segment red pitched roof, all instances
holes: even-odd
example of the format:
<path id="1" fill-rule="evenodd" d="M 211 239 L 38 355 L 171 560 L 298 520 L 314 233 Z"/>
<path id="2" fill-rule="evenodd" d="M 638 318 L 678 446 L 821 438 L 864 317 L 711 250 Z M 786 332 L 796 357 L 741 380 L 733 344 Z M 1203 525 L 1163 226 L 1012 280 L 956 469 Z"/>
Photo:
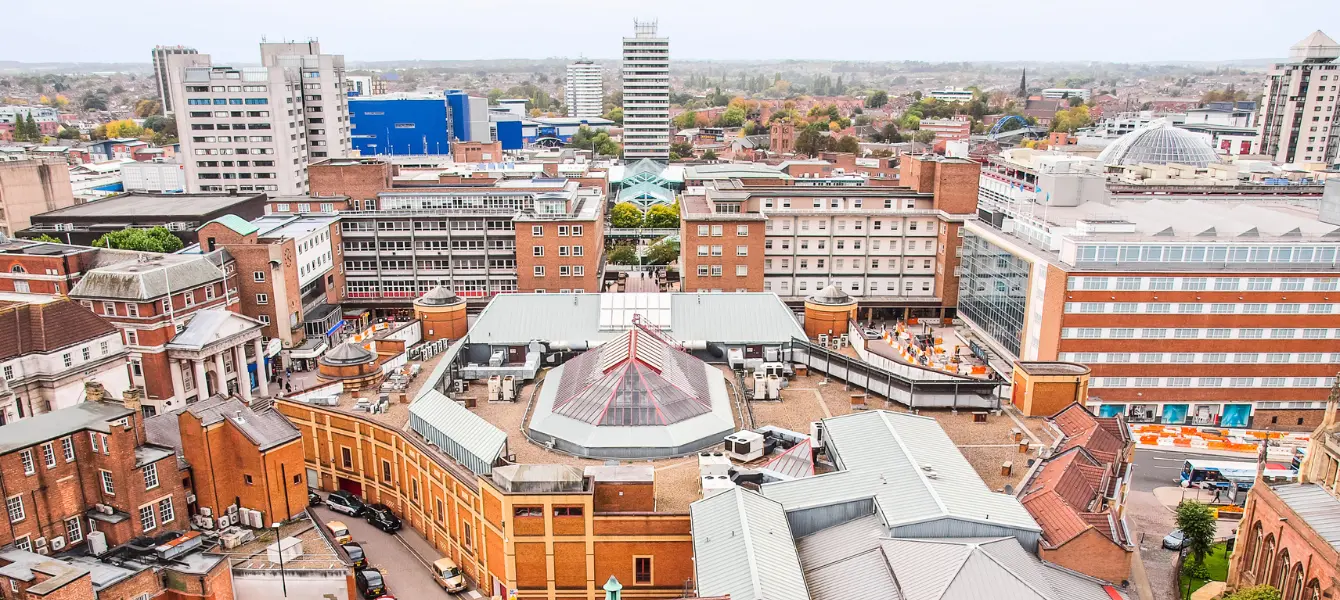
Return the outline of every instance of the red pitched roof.
<path id="1" fill-rule="evenodd" d="M 1097 418 L 1080 404 L 1076 402 L 1069 405 L 1049 418 L 1067 437 L 1076 435 L 1093 427 L 1098 424 Z"/>
<path id="2" fill-rule="evenodd" d="M 1057 546 L 1066 542 L 1082 533 L 1090 527 L 1079 515 L 1059 494 L 1051 490 L 1028 494 L 1021 502 L 1041 527 L 1044 541 L 1051 546 Z"/>
<path id="3" fill-rule="evenodd" d="M 44 303 L 7 303 L 0 307 L 0 361 L 32 353 L 48 353 L 107 335 L 116 331 L 113 326 L 77 302 L 66 298 Z"/>

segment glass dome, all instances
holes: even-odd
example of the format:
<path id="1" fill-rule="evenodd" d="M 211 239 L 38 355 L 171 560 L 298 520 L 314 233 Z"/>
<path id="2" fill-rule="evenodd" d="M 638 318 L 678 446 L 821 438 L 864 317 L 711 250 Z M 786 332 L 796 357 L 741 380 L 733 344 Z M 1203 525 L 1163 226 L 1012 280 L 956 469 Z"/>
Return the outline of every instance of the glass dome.
<path id="1" fill-rule="evenodd" d="M 1120 137 L 1099 154 L 1098 159 L 1108 165 L 1166 164 L 1173 163 L 1202 167 L 1219 162 L 1219 158 L 1209 142 L 1204 137 L 1186 130 L 1174 127 L 1168 120 L 1160 119 Z"/>

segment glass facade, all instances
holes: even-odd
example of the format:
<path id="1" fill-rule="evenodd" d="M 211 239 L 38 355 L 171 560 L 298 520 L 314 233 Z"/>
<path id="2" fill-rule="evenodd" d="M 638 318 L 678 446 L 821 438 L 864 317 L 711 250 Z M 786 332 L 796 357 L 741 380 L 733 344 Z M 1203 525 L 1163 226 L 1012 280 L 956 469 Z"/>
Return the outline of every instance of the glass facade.
<path id="1" fill-rule="evenodd" d="M 958 312 L 977 324 L 980 330 L 1008 349 L 1016 356 L 1020 356 L 1024 332 L 1030 268 L 1029 263 L 992 244 L 988 240 L 966 231 L 963 239 Z"/>

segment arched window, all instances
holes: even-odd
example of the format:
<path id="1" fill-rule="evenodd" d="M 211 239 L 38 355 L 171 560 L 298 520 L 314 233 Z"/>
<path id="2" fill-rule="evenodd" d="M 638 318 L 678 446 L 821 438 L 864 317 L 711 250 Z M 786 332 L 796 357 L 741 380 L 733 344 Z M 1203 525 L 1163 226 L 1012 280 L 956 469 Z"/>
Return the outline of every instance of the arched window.
<path id="1" fill-rule="evenodd" d="M 1283 549 L 1278 556 L 1271 571 L 1269 584 L 1278 589 L 1282 590 L 1286 587 L 1289 562 L 1289 554 L 1287 549 Z"/>
<path id="2" fill-rule="evenodd" d="M 1289 594 L 1288 598 L 1292 598 L 1292 600 L 1301 600 L 1304 581 L 1304 575 L 1302 562 L 1295 564 L 1293 570 L 1293 574 L 1289 586 Z"/>
<path id="3" fill-rule="evenodd" d="M 1319 582 L 1317 579 L 1313 579 L 1308 583 L 1304 597 L 1303 595 L 1304 600 L 1321 600 L 1321 590 Z"/>
<path id="4" fill-rule="evenodd" d="M 1259 584 L 1269 583 L 1271 568 L 1273 564 L 1275 545 L 1273 534 L 1268 534 L 1266 538 L 1258 559 L 1259 570 L 1256 574 L 1255 581 Z"/>
<path id="5" fill-rule="evenodd" d="M 1245 556 L 1245 568 L 1248 573 L 1254 572 L 1257 567 L 1259 558 L 1258 555 L 1260 551 L 1263 538 L 1263 530 L 1262 525 L 1259 521 L 1252 527 L 1252 534 L 1248 540 L 1247 554 Z"/>
<path id="6" fill-rule="evenodd" d="M 24 268 L 20 265 L 16 264 L 11 267 L 11 272 L 20 274 L 26 272 Z"/>

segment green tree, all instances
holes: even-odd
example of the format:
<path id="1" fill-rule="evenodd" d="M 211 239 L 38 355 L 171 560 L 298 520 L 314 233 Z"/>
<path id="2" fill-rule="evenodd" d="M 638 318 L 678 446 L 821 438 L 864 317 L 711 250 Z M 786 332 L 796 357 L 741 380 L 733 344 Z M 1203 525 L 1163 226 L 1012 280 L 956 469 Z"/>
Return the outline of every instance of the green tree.
<path id="1" fill-rule="evenodd" d="M 876 142 L 889 143 L 898 143 L 904 141 L 902 135 L 899 131 L 897 126 L 893 123 L 888 123 L 883 126 L 879 132 L 872 136 Z"/>
<path id="2" fill-rule="evenodd" d="M 796 153 L 806 154 L 812 157 L 816 156 L 821 152 L 828 151 L 832 149 L 835 143 L 832 137 L 821 133 L 815 129 L 808 127 L 796 135 L 795 146 Z"/>
<path id="3" fill-rule="evenodd" d="M 624 118 L 624 110 L 620 107 L 615 107 L 608 111 L 603 117 L 610 120 L 622 126 Z"/>
<path id="4" fill-rule="evenodd" d="M 1076 107 L 1084 104 L 1083 98 L 1079 96 L 1072 96 L 1067 98 L 1068 106 L 1072 107 Z"/>
<path id="5" fill-rule="evenodd" d="M 672 155 L 675 155 L 680 158 L 691 157 L 693 154 L 693 147 L 691 143 L 685 142 L 678 142 L 670 144 L 670 151 Z"/>
<path id="6" fill-rule="evenodd" d="M 146 229 L 133 227 L 107 233 L 95 240 L 92 245 L 98 247 L 165 253 L 175 252 L 183 247 L 183 242 L 164 227 L 157 226 Z"/>
<path id="7" fill-rule="evenodd" d="M 887 105 L 889 100 L 887 92 L 879 89 L 866 98 L 864 105 L 868 108 L 879 108 Z"/>
<path id="8" fill-rule="evenodd" d="M 639 264 L 639 257 L 636 248 L 630 244 L 618 244 L 608 252 L 606 260 L 609 264 L 620 265 L 635 265 Z"/>
<path id="9" fill-rule="evenodd" d="M 746 112 L 744 107 L 737 105 L 732 105 L 724 111 L 717 121 L 717 125 L 723 127 L 738 127 L 743 126 L 746 116 Z"/>
<path id="10" fill-rule="evenodd" d="M 37 242 L 58 243 L 63 243 L 62 241 L 48 234 L 44 233 L 42 234 L 30 239 Z"/>
<path id="11" fill-rule="evenodd" d="M 596 131 L 583 124 L 565 146 L 589 150 L 594 146 L 596 153 L 600 155 L 615 156 L 621 153 L 621 148 L 618 143 L 613 140 L 606 131 Z"/>
<path id="12" fill-rule="evenodd" d="M 678 228 L 680 223 L 680 217 L 678 204 L 670 205 L 658 205 L 650 206 L 644 218 L 644 226 L 650 228 Z"/>
<path id="13" fill-rule="evenodd" d="M 659 242 L 649 247 L 644 256 L 644 261 L 646 264 L 659 265 L 665 265 L 673 263 L 678 259 L 680 251 L 680 243 L 677 241 L 672 241 L 668 239 L 664 239 Z"/>
<path id="14" fill-rule="evenodd" d="M 58 138 L 63 139 L 73 139 L 77 140 L 82 137 L 79 131 L 76 129 L 68 127 L 63 127 L 58 133 Z"/>
<path id="15" fill-rule="evenodd" d="M 108 109 L 107 99 L 105 95 L 102 95 L 95 92 L 89 92 L 80 98 L 80 104 L 84 110 L 100 110 L 104 111 Z"/>
<path id="16" fill-rule="evenodd" d="M 835 148 L 838 152 L 857 154 L 860 152 L 860 145 L 858 140 L 852 136 L 842 136 L 837 142 Z"/>
<path id="17" fill-rule="evenodd" d="M 912 139 L 916 142 L 924 144 L 930 144 L 935 140 L 936 136 L 935 132 L 927 130 L 918 130 L 913 134 Z"/>
<path id="18" fill-rule="evenodd" d="M 697 122 L 697 115 L 695 111 L 690 110 L 682 113 L 674 118 L 674 125 L 680 129 L 686 129 L 695 127 Z"/>
<path id="19" fill-rule="evenodd" d="M 711 149 L 707 149 L 702 156 L 702 160 L 716 160 L 719 158 L 715 151 Z"/>
<path id="20" fill-rule="evenodd" d="M 611 209 L 610 218 L 611 226 L 615 228 L 636 228 L 643 227 L 644 221 L 644 217 L 641 211 L 633 204 L 629 202 L 622 202 L 617 204 Z"/>
<path id="21" fill-rule="evenodd" d="M 1241 589 L 1222 598 L 1222 600 L 1282 600 L 1282 595 L 1280 591 L 1272 586 L 1268 585 L 1260 585 Z"/>
<path id="22" fill-rule="evenodd" d="M 1184 501 L 1177 507 L 1175 520 L 1177 527 L 1185 534 L 1184 542 L 1194 563 L 1203 564 L 1205 556 L 1209 553 L 1213 545 L 1216 526 L 1214 514 L 1207 505 L 1194 501 Z"/>

